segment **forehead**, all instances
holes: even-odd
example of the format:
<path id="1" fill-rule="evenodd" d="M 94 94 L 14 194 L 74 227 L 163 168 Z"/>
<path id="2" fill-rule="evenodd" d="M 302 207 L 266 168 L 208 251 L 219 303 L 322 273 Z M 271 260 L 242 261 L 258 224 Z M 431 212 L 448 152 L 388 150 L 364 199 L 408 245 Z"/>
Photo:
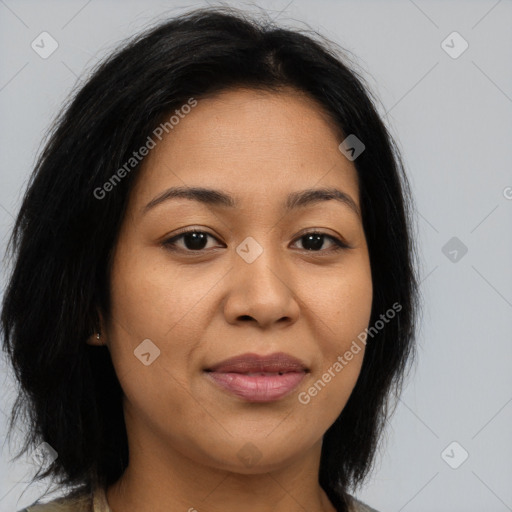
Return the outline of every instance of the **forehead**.
<path id="1" fill-rule="evenodd" d="M 338 187 L 351 194 L 357 204 L 357 174 L 353 163 L 347 160 L 337 147 L 343 139 L 341 131 L 317 102 L 304 94 L 291 89 L 278 93 L 245 89 L 237 89 L 222 92 L 212 97 L 197 100 L 197 105 L 181 116 L 176 124 L 161 139 L 145 158 L 135 188 L 136 201 L 139 206 L 167 188 L 174 186 L 204 186 L 229 191 L 231 195 L 242 198 L 249 194 L 253 199 L 282 196 L 294 190 L 323 186 Z"/>

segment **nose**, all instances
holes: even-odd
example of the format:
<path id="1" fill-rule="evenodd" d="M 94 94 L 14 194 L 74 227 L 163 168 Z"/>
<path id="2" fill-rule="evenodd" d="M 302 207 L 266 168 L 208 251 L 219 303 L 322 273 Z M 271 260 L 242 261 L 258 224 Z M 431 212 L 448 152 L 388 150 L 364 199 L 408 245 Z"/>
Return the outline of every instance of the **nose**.
<path id="1" fill-rule="evenodd" d="M 268 329 L 276 325 L 284 327 L 294 323 L 299 316 L 300 308 L 297 298 L 296 274 L 294 277 L 277 249 L 264 248 L 257 258 L 252 261 L 237 254 L 234 257 L 234 264 L 228 276 L 229 280 L 228 295 L 224 303 L 224 313 L 227 321 L 232 324 L 244 322 L 253 322 L 261 328 Z"/>

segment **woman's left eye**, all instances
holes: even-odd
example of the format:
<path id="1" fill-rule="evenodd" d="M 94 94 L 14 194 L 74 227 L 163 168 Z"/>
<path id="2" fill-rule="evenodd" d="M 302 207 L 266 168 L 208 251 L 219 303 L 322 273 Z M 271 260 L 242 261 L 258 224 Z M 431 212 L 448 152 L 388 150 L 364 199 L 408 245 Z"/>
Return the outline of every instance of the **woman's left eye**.
<path id="1" fill-rule="evenodd" d="M 349 248 L 349 246 L 339 238 L 320 232 L 311 232 L 303 234 L 296 240 L 304 240 L 303 245 L 305 244 L 311 247 L 304 250 L 317 252 L 323 245 L 325 239 L 329 239 L 334 245 L 331 251 L 337 251 L 343 249 Z M 328 252 L 327 250 L 322 252 Z"/>
<path id="2" fill-rule="evenodd" d="M 203 252 L 208 242 L 208 237 L 217 240 L 214 236 L 207 232 L 196 230 L 191 230 L 182 233 L 169 239 L 163 241 L 161 245 L 170 250 L 179 250 L 187 252 Z M 346 243 L 336 237 L 320 232 L 315 231 L 304 234 L 297 238 L 295 243 L 301 240 L 305 251 L 310 252 L 325 252 L 341 250 L 349 247 Z M 329 250 L 322 249 L 326 239 L 331 241 L 333 248 Z M 177 241 L 182 241 L 183 245 L 179 246 Z"/>

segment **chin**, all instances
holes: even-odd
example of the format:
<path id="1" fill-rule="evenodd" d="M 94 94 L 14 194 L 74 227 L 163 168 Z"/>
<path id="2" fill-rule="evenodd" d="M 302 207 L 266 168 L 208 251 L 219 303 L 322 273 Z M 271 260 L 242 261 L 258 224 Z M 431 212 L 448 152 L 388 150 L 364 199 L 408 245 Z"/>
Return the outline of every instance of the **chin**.
<path id="1" fill-rule="evenodd" d="M 262 474 L 277 470 L 284 467 L 301 458 L 309 451 L 310 447 L 306 446 L 301 448 L 298 443 L 299 440 L 288 439 L 288 447 L 279 440 L 272 441 L 268 439 L 262 438 L 262 439 L 247 440 L 234 442 L 233 440 L 228 440 L 228 445 L 225 450 L 221 449 L 216 453 L 209 452 L 209 465 L 217 466 L 220 470 L 229 471 L 235 473 L 251 475 Z"/>

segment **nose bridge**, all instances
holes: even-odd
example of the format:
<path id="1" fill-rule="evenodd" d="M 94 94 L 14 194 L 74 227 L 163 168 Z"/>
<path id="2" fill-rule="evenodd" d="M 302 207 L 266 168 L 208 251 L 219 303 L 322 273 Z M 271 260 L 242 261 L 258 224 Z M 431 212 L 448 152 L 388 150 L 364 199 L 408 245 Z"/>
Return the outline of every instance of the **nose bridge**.
<path id="1" fill-rule="evenodd" d="M 247 285 L 260 287 L 268 290 L 275 285 L 279 287 L 283 286 L 284 276 L 279 275 L 284 273 L 284 264 L 281 260 L 282 256 L 280 248 L 273 238 L 271 231 L 267 231 L 251 236 L 246 237 L 236 248 L 238 259 L 235 263 L 235 267 L 239 268 Z"/>

